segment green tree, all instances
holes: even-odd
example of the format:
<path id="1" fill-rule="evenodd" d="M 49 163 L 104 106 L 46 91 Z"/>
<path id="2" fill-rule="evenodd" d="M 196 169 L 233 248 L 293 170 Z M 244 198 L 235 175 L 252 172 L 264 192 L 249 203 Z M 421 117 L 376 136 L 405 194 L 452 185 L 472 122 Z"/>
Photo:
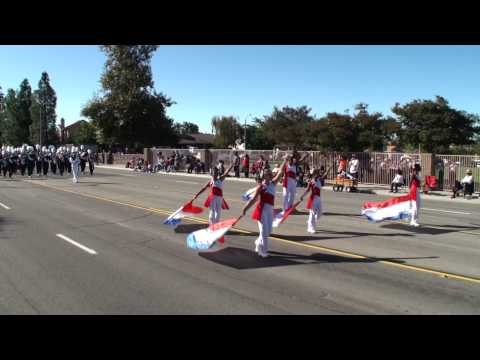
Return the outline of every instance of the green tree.
<path id="1" fill-rule="evenodd" d="M 235 144 L 237 139 L 243 139 L 242 132 L 242 128 L 235 117 L 231 116 L 216 116 L 212 118 L 211 123 L 215 133 L 214 144 L 217 148 L 227 148 Z"/>
<path id="2" fill-rule="evenodd" d="M 15 146 L 20 144 L 21 140 L 19 136 L 21 132 L 19 128 L 19 121 L 18 123 L 19 113 L 18 104 L 16 91 L 12 89 L 8 89 L 7 94 L 5 98 L 5 113 L 4 118 L 2 135 L 4 143 Z"/>
<path id="3" fill-rule="evenodd" d="M 402 126 L 402 141 L 405 145 L 417 148 L 420 144 L 422 152 L 444 153 L 448 153 L 452 145 L 466 145 L 474 143 L 474 136 L 479 130 L 476 124 L 478 121 L 478 116 L 454 109 L 450 107 L 446 99 L 437 95 L 435 101 L 429 100 L 415 100 L 402 106 L 397 103 L 391 110 L 397 115 Z"/>
<path id="4" fill-rule="evenodd" d="M 5 122 L 6 115 L 5 110 L 5 99 L 4 94 L 2 90 L 2 88 L 0 85 L 0 143 L 3 142 L 3 138 L 2 135 Z"/>
<path id="5" fill-rule="evenodd" d="M 383 114 L 376 112 L 372 114 L 368 112 L 368 105 L 364 103 L 360 103 L 355 106 L 356 114 L 353 119 L 354 131 L 356 135 L 356 146 L 358 150 L 382 151 L 386 140 L 382 131 L 382 126 Z"/>
<path id="6" fill-rule="evenodd" d="M 333 112 L 334 113 L 327 113 L 327 115 L 319 119 L 319 121 L 315 123 L 312 131 L 313 135 L 317 137 L 319 146 L 322 150 L 333 151 L 359 151 L 363 150 L 357 140 L 357 134 L 358 134 L 354 119 L 350 115 Z"/>
<path id="7" fill-rule="evenodd" d="M 30 136 L 30 140 L 35 144 L 58 144 L 59 138 L 56 123 L 56 107 L 57 99 L 55 91 L 51 86 L 49 76 L 47 72 L 43 72 L 40 80 L 38 84 L 38 89 L 34 91 L 32 98 L 32 102 L 30 110 L 31 115 Z"/>
<path id="8" fill-rule="evenodd" d="M 92 145 L 97 143 L 97 130 L 95 126 L 89 122 L 85 121 L 86 122 L 82 122 L 78 129 L 69 140 L 70 143 L 77 144 L 85 144 Z"/>
<path id="9" fill-rule="evenodd" d="M 30 136 L 29 129 L 32 122 L 30 110 L 32 103 L 32 92 L 31 87 L 27 79 L 24 79 L 17 94 L 17 101 L 18 111 L 17 115 L 18 129 L 18 144 L 24 143 L 28 143 L 30 139 L 29 138 Z"/>
<path id="10" fill-rule="evenodd" d="M 199 129 L 198 125 L 188 122 L 184 122 L 182 123 L 175 123 L 174 125 L 174 129 L 175 133 L 179 136 L 183 136 L 193 134 L 197 134 L 199 133 Z"/>
<path id="11" fill-rule="evenodd" d="M 31 123 L 30 111 L 32 94 L 30 84 L 26 78 L 22 82 L 18 91 L 11 90 L 10 88 L 5 99 L 2 92 L 1 97 L 2 108 L 0 118 L 2 124 L 2 133 L 3 141 L 14 146 L 23 144 L 29 141 L 29 127 Z"/>
<path id="12" fill-rule="evenodd" d="M 122 46 L 108 45 L 101 46 L 101 50 L 106 54 L 107 58 L 101 79 L 102 89 L 101 93 L 93 98 L 82 110 L 82 115 L 91 119 L 93 124 L 99 129 L 101 140 L 110 145 L 117 143 L 134 148 L 156 145 L 172 145 L 177 141 L 173 128 L 173 120 L 166 115 L 166 108 L 174 104 L 171 100 L 160 93 L 155 92 L 150 63 L 152 57 L 158 46 L 150 45 Z"/>
<path id="13" fill-rule="evenodd" d="M 253 125 L 247 125 L 246 138 L 247 136 L 247 149 L 255 149 L 264 150 L 273 149 L 275 143 L 267 138 L 265 130 L 263 120 L 256 118 Z"/>
<path id="14" fill-rule="evenodd" d="M 309 130 L 311 125 L 314 121 L 314 117 L 310 115 L 311 109 L 305 106 L 294 108 L 286 106 L 281 109 L 274 107 L 272 114 L 266 116 L 261 120 L 267 139 L 277 145 L 281 144 L 301 149 L 307 147 L 305 140 L 309 135 Z"/>

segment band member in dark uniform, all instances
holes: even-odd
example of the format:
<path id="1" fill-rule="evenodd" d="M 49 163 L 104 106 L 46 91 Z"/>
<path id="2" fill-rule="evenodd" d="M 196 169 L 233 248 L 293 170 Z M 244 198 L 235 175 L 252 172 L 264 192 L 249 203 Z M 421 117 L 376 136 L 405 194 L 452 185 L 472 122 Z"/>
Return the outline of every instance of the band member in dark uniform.
<path id="1" fill-rule="evenodd" d="M 65 169 L 65 162 L 64 151 L 64 147 L 60 147 L 57 149 L 56 158 L 57 166 L 59 170 L 61 176 L 63 176 Z"/>
<path id="2" fill-rule="evenodd" d="M 83 144 L 80 147 L 80 166 L 82 174 L 84 175 L 86 166 L 86 163 L 88 159 L 88 154 Z"/>
<path id="3" fill-rule="evenodd" d="M 91 149 L 88 149 L 87 152 L 87 158 L 89 166 L 90 176 L 93 176 L 94 166 L 95 156 L 92 152 Z"/>
<path id="4" fill-rule="evenodd" d="M 16 174 L 17 170 L 18 155 L 16 149 L 12 147 L 10 149 L 10 160 L 9 177 L 11 178 L 13 174 Z"/>
<path id="5" fill-rule="evenodd" d="M 9 161 L 8 146 L 4 151 L 3 149 L 1 154 L 2 156 L 2 172 L 4 177 L 6 177 L 6 174 L 9 168 Z"/>
<path id="6" fill-rule="evenodd" d="M 27 164 L 27 159 L 26 146 L 23 146 L 20 151 L 19 158 L 19 166 L 21 175 L 24 177 Z"/>
<path id="7" fill-rule="evenodd" d="M 36 153 L 36 170 L 37 176 L 41 176 L 42 174 L 43 158 L 43 154 L 41 148 L 39 144 L 38 143 L 35 147 Z"/>
<path id="8" fill-rule="evenodd" d="M 43 156 L 42 163 L 43 175 L 46 176 L 47 176 L 48 172 L 50 159 L 50 155 L 47 148 L 44 146 L 42 149 Z"/>
<path id="9" fill-rule="evenodd" d="M 36 160 L 36 155 L 33 147 L 32 146 L 28 146 L 27 151 L 27 162 L 26 160 L 27 168 L 27 173 L 29 177 L 31 177 L 35 166 Z"/>
<path id="10" fill-rule="evenodd" d="M 49 150 L 50 161 L 49 162 L 50 168 L 53 175 L 56 175 L 57 167 L 56 154 L 56 150 L 54 146 L 52 145 Z"/>
<path id="11" fill-rule="evenodd" d="M 65 163 L 65 168 L 70 175 L 72 169 L 71 167 L 71 164 L 69 159 L 71 154 L 71 148 L 66 148 L 65 151 L 64 155 Z"/>

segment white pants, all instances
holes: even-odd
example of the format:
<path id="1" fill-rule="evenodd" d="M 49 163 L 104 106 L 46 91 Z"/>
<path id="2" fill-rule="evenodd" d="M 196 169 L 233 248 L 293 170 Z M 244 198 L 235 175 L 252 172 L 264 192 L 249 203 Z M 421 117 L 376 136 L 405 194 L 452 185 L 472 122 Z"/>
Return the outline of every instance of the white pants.
<path id="1" fill-rule="evenodd" d="M 78 180 L 80 172 L 80 163 L 78 162 L 74 162 L 73 161 L 72 166 L 73 181 L 74 183 L 78 182 Z"/>
<path id="2" fill-rule="evenodd" d="M 218 196 L 213 196 L 213 198 L 210 204 L 209 221 L 209 225 L 214 224 L 219 222 L 220 220 L 221 213 L 222 207 L 222 197 Z"/>
<path id="3" fill-rule="evenodd" d="M 419 216 L 419 211 L 421 204 L 420 194 L 420 190 L 418 189 L 417 188 L 416 195 L 416 206 L 414 206 L 412 210 L 412 214 L 411 221 L 414 222 L 418 222 Z"/>
<path id="4" fill-rule="evenodd" d="M 308 231 L 309 230 L 315 231 L 316 227 L 316 224 L 318 220 L 322 214 L 322 209 L 321 198 L 317 196 L 315 196 L 313 202 L 312 207 L 309 212 L 309 217 L 307 223 L 308 227 Z"/>
<path id="5" fill-rule="evenodd" d="M 295 199 L 296 191 L 296 183 L 293 181 L 288 180 L 287 187 L 283 187 L 283 194 L 284 198 L 283 203 L 283 210 L 286 210 L 292 207 Z"/>
<path id="6" fill-rule="evenodd" d="M 261 217 L 261 221 L 257 221 L 259 229 L 259 237 L 256 239 L 255 244 L 258 248 L 260 252 L 264 253 L 268 253 L 268 238 L 272 230 L 273 216 L 273 207 L 268 204 L 264 204 L 263 207 Z"/>

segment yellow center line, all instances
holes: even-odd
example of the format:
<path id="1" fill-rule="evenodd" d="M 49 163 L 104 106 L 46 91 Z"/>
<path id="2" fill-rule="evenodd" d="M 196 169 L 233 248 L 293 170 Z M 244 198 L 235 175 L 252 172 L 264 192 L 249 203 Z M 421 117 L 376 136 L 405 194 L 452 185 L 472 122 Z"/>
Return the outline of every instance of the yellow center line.
<path id="1" fill-rule="evenodd" d="M 419 266 L 403 264 L 392 260 L 378 260 L 374 257 L 362 255 L 318 245 L 301 243 L 271 235 L 269 238 L 276 241 L 292 245 L 318 250 L 337 255 L 359 259 L 374 260 L 379 263 L 399 268 L 432 274 L 444 278 L 460 280 L 468 282 L 480 284 L 480 278 L 440 271 Z M 173 212 L 167 209 L 162 209 L 146 207 L 131 203 L 118 201 L 95 195 L 87 194 L 39 183 L 29 180 L 23 180 L 23 181 L 48 188 L 53 190 L 66 192 L 85 197 L 100 200 L 107 202 L 139 209 L 154 213 L 170 216 Z M 184 219 L 199 223 L 208 224 L 208 220 L 200 217 L 185 217 Z M 233 231 L 252 235 L 256 235 L 256 232 L 235 227 Z"/>

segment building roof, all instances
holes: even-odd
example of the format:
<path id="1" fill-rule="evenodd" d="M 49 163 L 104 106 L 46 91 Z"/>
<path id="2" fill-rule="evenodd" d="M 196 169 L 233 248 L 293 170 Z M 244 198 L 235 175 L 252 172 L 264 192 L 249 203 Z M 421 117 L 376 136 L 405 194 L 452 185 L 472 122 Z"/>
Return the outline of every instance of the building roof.
<path id="1" fill-rule="evenodd" d="M 191 134 L 183 137 L 177 142 L 181 145 L 202 144 L 208 145 L 213 144 L 214 139 L 214 135 L 210 134 L 199 133 L 195 134 Z"/>
<path id="2" fill-rule="evenodd" d="M 80 120 L 78 121 L 77 121 L 67 126 L 65 126 L 65 130 L 70 130 L 78 128 L 82 123 L 87 123 L 87 121 L 85 120 Z"/>

